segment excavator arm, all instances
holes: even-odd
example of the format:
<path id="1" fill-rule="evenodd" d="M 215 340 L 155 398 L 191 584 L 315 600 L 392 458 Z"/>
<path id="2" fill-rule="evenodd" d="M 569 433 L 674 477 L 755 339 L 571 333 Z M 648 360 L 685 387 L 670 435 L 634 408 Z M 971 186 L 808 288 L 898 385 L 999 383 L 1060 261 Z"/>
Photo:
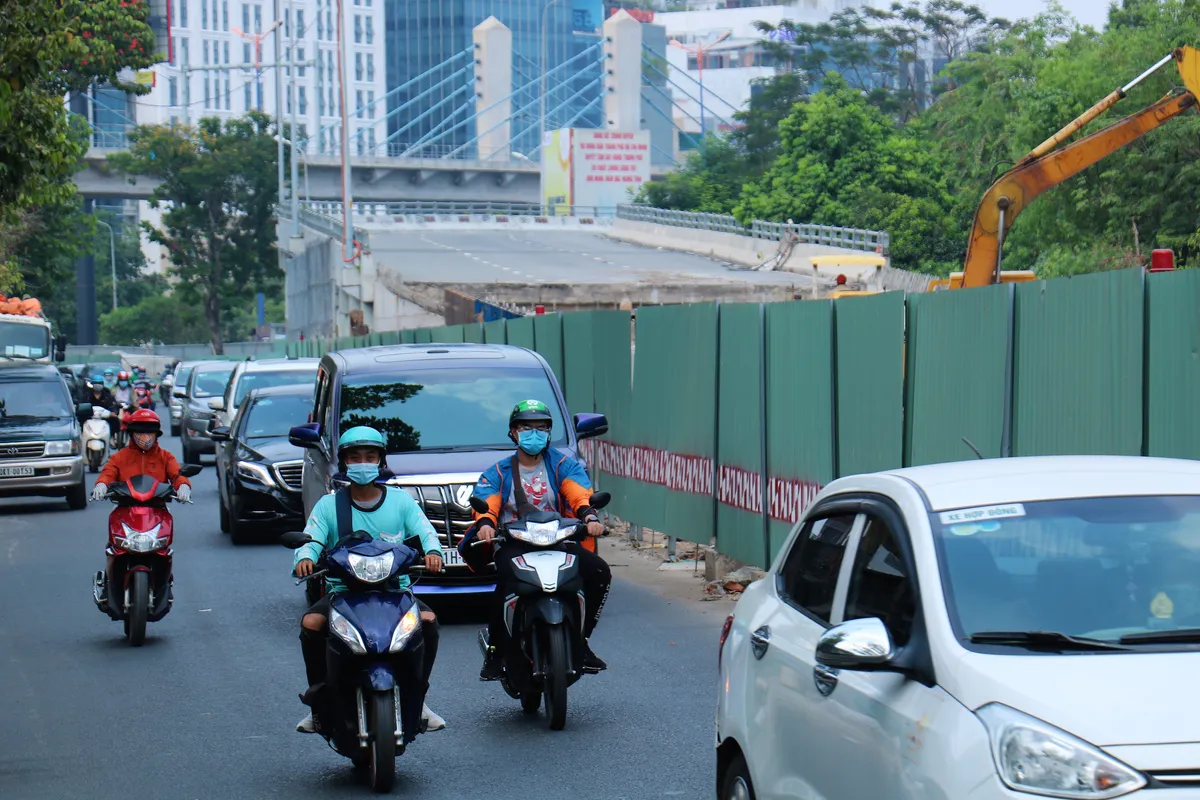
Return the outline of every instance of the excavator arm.
<path id="1" fill-rule="evenodd" d="M 986 192 L 977 210 L 968 245 L 962 279 L 962 288 L 990 285 L 997 282 L 1003 238 L 1017 216 L 1033 199 L 1196 105 L 1200 96 L 1200 50 L 1184 46 L 1127 86 L 1114 92 L 1050 138 L 997 180 Z M 1168 96 L 1147 108 L 1067 146 L 1055 149 L 1060 143 L 1124 97 L 1126 92 L 1172 58 L 1176 63 L 1187 91 Z"/>

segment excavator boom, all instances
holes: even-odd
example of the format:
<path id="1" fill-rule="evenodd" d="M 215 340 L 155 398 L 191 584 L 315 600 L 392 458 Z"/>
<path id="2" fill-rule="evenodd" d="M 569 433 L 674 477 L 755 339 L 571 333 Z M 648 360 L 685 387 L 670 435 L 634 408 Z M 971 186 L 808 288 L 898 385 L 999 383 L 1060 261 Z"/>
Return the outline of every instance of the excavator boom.
<path id="1" fill-rule="evenodd" d="M 1185 46 L 1175 51 L 1173 56 L 1185 86 L 1184 92 L 1167 96 L 1149 107 L 1065 147 L 1058 147 L 1063 141 L 1125 96 L 1125 92 L 1153 72 L 1153 68 L 1125 87 L 1114 92 L 1040 145 L 1018 164 L 999 178 L 986 192 L 977 210 L 968 245 L 961 285 L 965 288 L 996 284 L 1003 238 L 1017 216 L 1033 199 L 1196 105 L 1200 96 L 1200 50 Z"/>

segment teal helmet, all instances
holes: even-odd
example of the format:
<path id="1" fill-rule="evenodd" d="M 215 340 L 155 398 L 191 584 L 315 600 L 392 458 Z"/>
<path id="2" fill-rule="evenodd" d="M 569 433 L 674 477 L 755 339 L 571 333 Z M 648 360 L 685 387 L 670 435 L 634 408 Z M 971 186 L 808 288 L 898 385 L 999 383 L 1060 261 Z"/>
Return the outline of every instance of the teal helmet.
<path id="1" fill-rule="evenodd" d="M 371 447 L 379 449 L 381 464 L 387 455 L 387 445 L 385 437 L 377 430 L 368 426 L 356 426 L 345 431 L 339 439 L 337 451 L 340 468 L 345 469 L 343 455 L 346 450 L 358 447 Z"/>

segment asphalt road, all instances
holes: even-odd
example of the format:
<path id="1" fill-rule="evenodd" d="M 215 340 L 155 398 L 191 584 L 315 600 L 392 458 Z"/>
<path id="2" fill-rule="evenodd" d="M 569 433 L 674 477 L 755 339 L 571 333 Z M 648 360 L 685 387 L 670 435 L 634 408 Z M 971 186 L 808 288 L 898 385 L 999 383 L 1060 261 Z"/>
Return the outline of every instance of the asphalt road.
<path id="1" fill-rule="evenodd" d="M 297 632 L 304 596 L 288 577 L 291 552 L 273 543 L 235 548 L 217 527 L 215 472 L 206 456 L 204 472 L 194 480 L 194 506 L 176 505 L 175 605 L 164 620 L 150 624 L 144 647 L 129 648 L 116 624 L 94 608 L 90 579 L 102 565 L 108 503 L 70 512 L 62 500 L 0 500 L 0 797 L 5 800 L 143 798 L 190 800 L 370 796 L 368 789 L 346 760 L 331 751 L 319 737 L 293 732 L 305 709 L 296 696 L 304 687 Z M 421 736 L 398 761 L 395 795 L 434 800 L 527 800 L 532 797 L 608 800 L 711 797 L 717 627 L 719 623 L 662 600 L 658 595 L 621 578 L 616 564 L 617 580 L 593 644 L 611 667 L 572 686 L 567 730 L 549 732 L 543 715 L 528 719 L 498 685 L 478 681 L 477 613 L 435 606 L 443 620 L 442 643 L 428 702 L 449 721 L 446 730 Z"/>
<path id="2" fill-rule="evenodd" d="M 807 278 L 788 272 L 759 272 L 730 268 L 724 263 L 699 255 L 639 246 L 584 231 L 557 231 L 523 232 L 464 230 L 410 230 L 387 232 L 371 231 L 371 249 L 379 264 L 398 270 L 406 281 L 461 283 L 515 282 L 537 284 L 603 284 L 638 282 L 654 285 L 734 282 L 779 285 L 807 285 Z"/>

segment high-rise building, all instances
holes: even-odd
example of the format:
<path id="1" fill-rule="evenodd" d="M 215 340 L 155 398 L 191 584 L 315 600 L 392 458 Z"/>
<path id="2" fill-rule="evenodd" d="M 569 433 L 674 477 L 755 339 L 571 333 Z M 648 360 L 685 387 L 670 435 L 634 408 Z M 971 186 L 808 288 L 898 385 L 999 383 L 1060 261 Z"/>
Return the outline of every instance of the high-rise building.
<path id="1" fill-rule="evenodd" d="M 601 125 L 600 49 L 584 52 L 599 42 L 598 30 L 602 22 L 602 0 L 385 0 L 388 41 L 387 83 L 394 90 L 471 48 L 473 29 L 492 15 L 511 30 L 513 51 L 512 150 L 535 160 L 541 130 L 568 126 L 595 127 Z M 460 61 L 388 97 L 388 141 L 392 154 L 439 156 L 463 147 L 463 154 L 488 155 L 471 151 L 473 138 L 485 132 L 474 129 L 475 96 L 469 61 Z M 452 80 L 436 85 L 462 67 L 469 68 Z"/>

